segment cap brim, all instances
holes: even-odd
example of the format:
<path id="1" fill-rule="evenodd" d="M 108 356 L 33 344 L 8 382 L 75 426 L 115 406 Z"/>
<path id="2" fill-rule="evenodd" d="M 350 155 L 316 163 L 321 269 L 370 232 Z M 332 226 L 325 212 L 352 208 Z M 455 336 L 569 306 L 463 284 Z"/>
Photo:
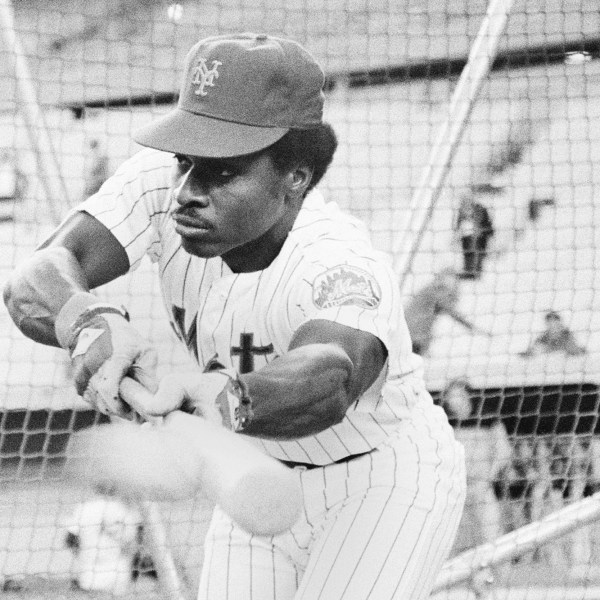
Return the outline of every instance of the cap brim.
<path id="1" fill-rule="evenodd" d="M 290 129 L 274 127 L 259 127 L 211 118 L 176 108 L 171 112 L 134 132 L 133 139 L 141 145 L 171 153 L 207 157 L 229 157 L 253 153 L 268 147 L 282 137 Z"/>

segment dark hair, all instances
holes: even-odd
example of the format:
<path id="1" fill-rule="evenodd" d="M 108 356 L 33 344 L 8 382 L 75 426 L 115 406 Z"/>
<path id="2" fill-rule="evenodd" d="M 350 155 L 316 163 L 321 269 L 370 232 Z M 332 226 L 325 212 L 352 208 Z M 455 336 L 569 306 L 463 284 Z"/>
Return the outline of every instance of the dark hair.
<path id="1" fill-rule="evenodd" d="M 282 172 L 295 167 L 296 165 L 307 164 L 312 170 L 312 177 L 307 192 L 317 185 L 325 174 L 331 163 L 338 144 L 336 135 L 331 125 L 327 123 L 323 123 L 318 126 L 306 129 L 292 129 L 276 142 L 266 149 L 278 170 Z"/>
<path id="2" fill-rule="evenodd" d="M 561 320 L 561 316 L 555 311 L 548 311 L 545 316 L 545 321 L 554 320 L 560 321 Z"/>

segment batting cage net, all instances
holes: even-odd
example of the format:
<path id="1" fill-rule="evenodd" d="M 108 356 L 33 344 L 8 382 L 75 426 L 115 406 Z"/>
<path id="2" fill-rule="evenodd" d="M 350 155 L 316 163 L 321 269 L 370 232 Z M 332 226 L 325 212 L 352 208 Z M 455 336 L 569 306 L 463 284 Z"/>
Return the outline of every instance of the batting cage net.
<path id="1" fill-rule="evenodd" d="M 326 71 L 327 118 L 339 136 L 339 150 L 321 186 L 326 196 L 365 221 L 378 248 L 389 253 L 398 273 L 415 351 L 423 356 L 427 385 L 435 401 L 445 407 L 467 454 L 469 495 L 456 546 L 435 594 L 463 599 L 495 590 L 496 598 L 600 598 L 598 501 L 594 495 L 600 483 L 600 448 L 597 435 L 600 398 L 600 218 L 598 206 L 600 187 L 600 14 L 596 0 L 318 0 L 233 0 L 169 3 L 162 0 L 105 0 L 84 3 L 73 0 L 1 0 L 0 5 L 0 279 L 3 284 L 10 273 L 78 203 L 94 192 L 122 161 L 140 149 L 131 139 L 132 131 L 175 105 L 185 53 L 201 37 L 242 31 L 265 32 L 298 40 L 314 54 Z M 106 505 L 84 511 L 91 493 L 68 484 L 62 474 L 69 435 L 103 420 L 74 393 L 67 353 L 29 341 L 15 328 L 4 306 L 0 307 L 0 582 L 8 596 L 82 598 L 86 592 L 68 588 L 73 559 L 73 531 L 108 520 Z M 189 359 L 170 329 L 152 265 L 148 261 L 129 276 L 97 290 L 98 296 L 128 307 L 133 322 L 159 349 L 161 374 L 186 367 Z M 209 506 L 201 500 L 157 506 L 166 543 L 163 548 L 181 581 L 182 597 L 194 597 Z M 151 597 L 162 593 L 151 575 L 157 561 L 141 544 L 137 552 L 139 577 L 110 592 Z M 124 507 L 120 522 L 147 526 L 148 507 L 132 517 Z"/>

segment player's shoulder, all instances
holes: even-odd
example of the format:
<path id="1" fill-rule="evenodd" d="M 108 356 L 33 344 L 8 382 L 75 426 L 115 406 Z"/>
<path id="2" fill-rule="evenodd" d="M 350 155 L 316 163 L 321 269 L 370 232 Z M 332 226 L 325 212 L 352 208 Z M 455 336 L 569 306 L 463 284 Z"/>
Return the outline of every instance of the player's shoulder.
<path id="1" fill-rule="evenodd" d="M 102 214 L 106 215 L 106 219 L 116 218 L 116 222 L 121 222 L 127 217 L 133 214 L 132 207 L 137 207 L 135 214 L 137 219 L 145 210 L 148 214 L 159 215 L 166 212 L 170 199 L 169 193 L 171 182 L 171 171 L 173 163 L 173 155 L 155 150 L 144 149 L 134 154 L 121 163 L 113 175 L 106 180 L 100 189 L 77 207 L 78 210 L 84 210 L 95 216 Z"/>
<path id="2" fill-rule="evenodd" d="M 123 177 L 129 180 L 138 179 L 164 179 L 170 177 L 171 170 L 173 166 L 173 155 L 167 152 L 163 152 L 149 148 L 144 148 L 136 152 L 122 163 L 116 171 L 116 175 Z"/>
<path id="3" fill-rule="evenodd" d="M 398 286 L 393 272 L 391 256 L 375 249 L 371 242 L 366 225 L 361 221 L 339 209 L 336 204 L 326 202 L 321 195 L 313 192 L 307 199 L 278 263 L 284 268 L 281 279 L 286 279 L 285 273 L 289 274 L 288 282 L 294 281 L 304 288 L 307 284 L 313 296 L 313 301 L 316 306 L 332 305 L 342 302 L 342 297 L 350 291 L 369 307 L 375 307 L 386 290 L 396 290 Z"/>
<path id="4" fill-rule="evenodd" d="M 385 261 L 385 255 L 375 250 L 372 244 L 367 226 L 364 222 L 347 212 L 343 211 L 335 202 L 328 202 L 318 190 L 313 190 L 306 198 L 290 235 L 296 247 L 301 250 L 306 259 L 316 258 L 320 261 L 335 261 L 343 257 L 362 257 Z"/>

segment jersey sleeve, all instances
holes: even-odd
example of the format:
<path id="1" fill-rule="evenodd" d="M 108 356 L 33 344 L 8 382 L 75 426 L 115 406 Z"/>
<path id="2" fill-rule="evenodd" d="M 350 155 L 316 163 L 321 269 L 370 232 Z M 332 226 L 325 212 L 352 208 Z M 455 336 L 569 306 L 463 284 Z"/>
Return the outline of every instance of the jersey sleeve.
<path id="1" fill-rule="evenodd" d="M 391 364 L 405 363 L 412 350 L 408 329 L 404 316 L 399 287 L 390 262 L 385 255 L 373 251 L 364 257 L 349 253 L 343 258 L 332 255 L 325 261 L 314 262 L 306 269 L 296 285 L 296 293 L 291 295 L 294 305 L 289 307 L 292 329 L 296 329 L 309 320 L 323 319 L 373 334 L 382 341 L 388 350 Z"/>
<path id="2" fill-rule="evenodd" d="M 126 251 L 131 267 L 135 269 L 147 253 L 153 261 L 158 260 L 160 253 L 160 228 L 168 214 L 170 202 L 170 174 L 173 159 L 172 155 L 152 150 L 143 150 L 124 162 L 117 170 L 101 187 L 98 192 L 77 206 L 76 210 L 89 213 L 110 230 Z"/>

